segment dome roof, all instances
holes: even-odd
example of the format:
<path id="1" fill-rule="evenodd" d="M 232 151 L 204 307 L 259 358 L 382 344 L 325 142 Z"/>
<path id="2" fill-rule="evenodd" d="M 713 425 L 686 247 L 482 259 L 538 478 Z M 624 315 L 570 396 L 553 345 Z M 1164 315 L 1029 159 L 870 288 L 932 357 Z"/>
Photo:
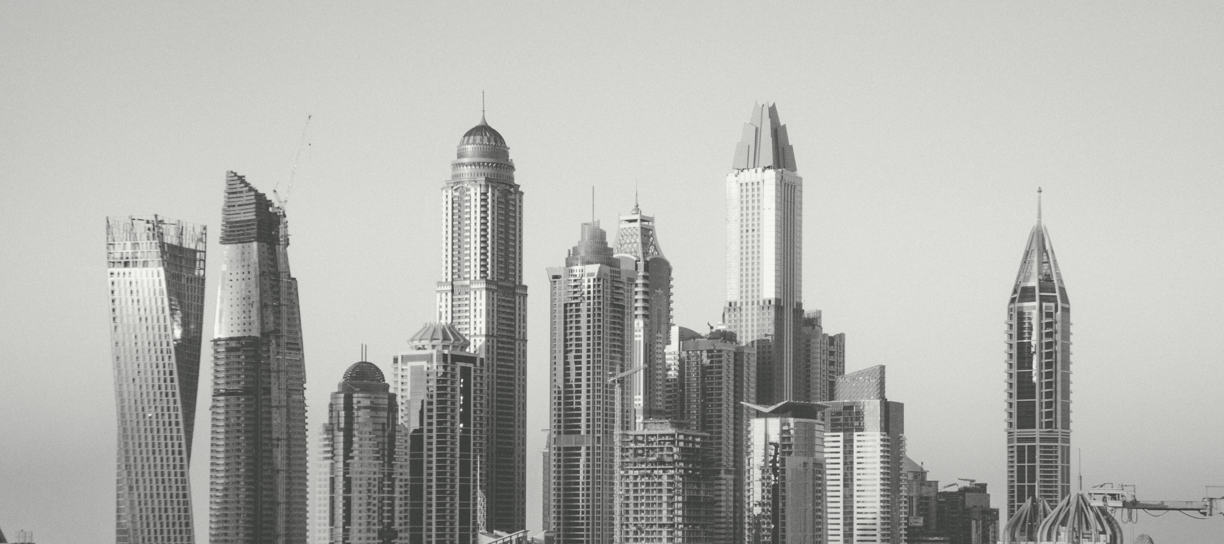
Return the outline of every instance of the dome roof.
<path id="1" fill-rule="evenodd" d="M 385 383 L 385 378 L 381 370 L 375 364 L 365 361 L 360 361 L 350 366 L 345 372 L 343 378 L 343 382 L 357 382 L 380 383 Z"/>
<path id="2" fill-rule="evenodd" d="M 441 349 L 462 351 L 467 349 L 469 342 L 451 323 L 445 323 L 432 322 L 424 325 L 408 342 L 416 349 L 421 350 Z"/>
<path id="3" fill-rule="evenodd" d="M 1005 544 L 1035 542 L 1038 529 L 1050 512 L 1050 506 L 1043 500 L 1030 496 L 1005 524 L 1001 532 L 1001 542 Z"/>
<path id="4" fill-rule="evenodd" d="M 1149 535 L 1145 534 L 1141 534 L 1135 539 L 1134 544 L 1154 544 L 1153 539 Z"/>
<path id="5" fill-rule="evenodd" d="M 1122 544 L 1122 528 L 1105 508 L 1092 506 L 1087 496 L 1082 493 L 1075 493 L 1068 496 L 1054 508 L 1041 524 L 1038 533 L 1040 540 L 1054 542 L 1059 538 L 1065 538 L 1068 542 L 1085 543 Z"/>
<path id="6" fill-rule="evenodd" d="M 479 124 L 472 128 L 464 134 L 459 145 L 488 145 L 507 146 L 506 142 L 499 132 L 488 125 L 482 113 L 482 118 Z"/>

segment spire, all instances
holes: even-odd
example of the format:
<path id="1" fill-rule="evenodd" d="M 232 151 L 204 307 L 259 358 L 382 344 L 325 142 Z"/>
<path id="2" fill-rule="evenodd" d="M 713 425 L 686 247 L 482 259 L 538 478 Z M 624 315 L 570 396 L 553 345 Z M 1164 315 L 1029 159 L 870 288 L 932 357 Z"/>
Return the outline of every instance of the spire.
<path id="1" fill-rule="evenodd" d="M 1042 188 L 1039 186 L 1037 190 L 1038 198 L 1037 222 L 1037 225 L 1041 226 L 1041 217 L 1042 213 L 1041 206 L 1041 198 Z"/>
<path id="2" fill-rule="evenodd" d="M 732 169 L 740 170 L 761 168 L 797 171 L 793 149 L 789 142 L 786 126 L 781 123 L 777 111 L 776 105 L 756 103 L 754 107 L 749 122 L 744 125 L 741 140 L 737 146 Z"/>
<path id="3" fill-rule="evenodd" d="M 482 89 L 482 107 L 481 111 L 482 115 L 481 120 L 479 124 L 487 126 L 485 115 L 485 93 Z"/>

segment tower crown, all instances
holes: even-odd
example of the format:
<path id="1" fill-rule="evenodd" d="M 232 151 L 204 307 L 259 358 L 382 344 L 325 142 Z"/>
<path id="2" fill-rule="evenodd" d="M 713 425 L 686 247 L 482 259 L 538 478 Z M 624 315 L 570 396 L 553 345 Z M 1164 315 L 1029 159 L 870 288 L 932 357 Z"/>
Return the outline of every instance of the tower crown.
<path id="1" fill-rule="evenodd" d="M 466 337 L 453 325 L 449 323 L 432 322 L 424 325 L 409 341 L 415 350 L 437 350 L 437 349 L 462 351 L 467 349 L 470 343 Z"/>
<path id="2" fill-rule="evenodd" d="M 345 372 L 343 376 L 343 381 L 348 383 L 357 382 L 380 383 L 385 383 L 385 377 L 381 370 L 374 364 L 366 361 L 360 361 L 350 366 Z"/>
<path id="3" fill-rule="evenodd" d="M 1039 196 L 1037 221 L 1030 233 L 1017 276 L 1012 296 L 1015 297 L 1023 292 L 1027 296 L 1031 293 L 1057 294 L 1061 304 L 1069 304 L 1066 291 L 1048 231 L 1042 223 L 1041 216 L 1040 191 Z"/>
<path id="4" fill-rule="evenodd" d="M 487 123 L 483 114 L 480 123 L 468 130 L 462 137 L 457 149 L 456 160 L 452 162 L 452 181 L 479 179 L 487 179 L 514 182 L 514 163 L 509 157 L 509 148 L 501 134 Z"/>
<path id="5" fill-rule="evenodd" d="M 460 142 L 460 146 L 471 145 L 482 145 L 507 146 L 506 141 L 499 132 L 487 124 L 487 123 L 482 113 L 482 118 L 479 124 L 475 126 L 466 132 Z"/>
<path id="6" fill-rule="evenodd" d="M 780 121 L 775 104 L 762 105 L 758 103 L 754 107 L 748 123 L 744 125 L 741 140 L 737 146 L 732 168 L 739 170 L 762 168 L 796 171 L 794 152 L 789 140 L 786 127 Z"/>

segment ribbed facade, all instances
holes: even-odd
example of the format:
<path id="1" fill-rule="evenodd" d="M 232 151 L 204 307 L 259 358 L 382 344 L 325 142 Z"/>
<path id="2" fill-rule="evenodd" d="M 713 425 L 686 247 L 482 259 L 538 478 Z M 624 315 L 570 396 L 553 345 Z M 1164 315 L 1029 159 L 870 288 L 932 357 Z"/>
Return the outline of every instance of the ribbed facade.
<path id="1" fill-rule="evenodd" d="M 661 251 L 655 230 L 653 217 L 643 215 L 636 204 L 630 215 L 621 216 L 615 248 L 616 257 L 629 261 L 637 274 L 634 290 L 633 347 L 631 367 L 642 367 L 642 371 L 636 373 L 629 379 L 634 429 L 642 429 L 646 420 L 667 418 L 665 398 L 667 368 L 665 358 L 665 350 L 669 342 L 672 314 L 672 271 L 670 263 Z"/>
<path id="2" fill-rule="evenodd" d="M 825 540 L 825 426 L 819 415 L 824 406 L 805 402 L 787 401 L 770 406 L 751 405 L 757 416 L 750 420 L 746 483 L 747 489 L 746 534 L 743 540 L 750 544 L 823 544 Z"/>
<path id="3" fill-rule="evenodd" d="M 287 252 L 289 240 L 285 213 L 236 173 L 227 173 L 221 237 L 223 260 L 214 330 L 210 468 L 210 543 L 215 544 L 298 544 L 307 541 L 307 453 L 304 361 L 296 279 L 290 274 Z"/>
<path id="4" fill-rule="evenodd" d="M 551 376 L 549 458 L 551 462 L 549 481 L 548 524 L 559 544 L 612 544 L 616 530 L 614 491 L 617 421 L 626 429 L 631 423 L 627 391 L 610 383 L 610 379 L 627 370 L 632 356 L 633 296 L 637 273 L 612 255 L 614 251 L 607 245 L 605 232 L 595 222 L 582 225 L 582 239 L 569 253 L 564 267 L 549 268 L 550 292 L 550 362 Z"/>
<path id="5" fill-rule="evenodd" d="M 475 542 L 484 520 L 480 474 L 485 458 L 486 384 L 483 361 L 475 354 L 467 351 L 468 342 L 449 324 L 429 324 L 412 339 L 413 351 L 397 355 L 393 362 L 393 389 L 400 399 L 399 421 L 407 439 L 408 472 L 406 480 L 401 482 L 402 520 L 399 542 L 414 544 L 467 544 Z"/>
<path id="6" fill-rule="evenodd" d="M 486 481 L 487 529 L 514 532 L 525 528 L 526 482 L 526 286 L 522 283 L 523 219 L 523 195 L 514 178 L 514 168 L 504 138 L 482 119 L 480 123 L 468 131 L 460 141 L 450 180 L 443 186 L 443 280 L 437 284 L 438 322 L 453 324 L 471 343 L 470 350 L 483 358 L 488 369 L 489 390 Z"/>
<path id="7" fill-rule="evenodd" d="M 1070 494 L 1071 392 L 1071 324 L 1069 300 L 1047 230 L 1041 223 L 1040 206 L 1037 223 L 1031 231 L 1014 287 L 1009 300 L 1006 327 L 1006 380 L 1007 386 L 1006 423 L 1008 466 L 1007 511 L 1009 518 L 1032 496 L 1056 505 Z"/>
<path id="8" fill-rule="evenodd" d="M 406 540 L 397 539 L 401 521 L 397 519 L 397 483 L 407 472 L 406 456 L 399 450 L 404 442 L 399 434 L 397 396 L 391 393 L 382 373 L 373 363 L 362 361 L 350 366 L 330 399 L 328 423 L 323 428 L 323 456 L 327 463 L 327 471 L 316 476 L 325 481 L 327 492 L 326 508 L 329 542 L 333 544 L 389 544 Z"/>
<path id="9" fill-rule="evenodd" d="M 108 281 L 111 305 L 111 346 L 114 369 L 118 436 L 117 463 L 116 540 L 119 544 L 190 544 L 195 541 L 188 474 L 193 436 L 201 350 L 205 277 L 206 227 L 154 217 L 150 218 L 107 218 Z"/>
<path id="10" fill-rule="evenodd" d="M 779 120 L 776 106 L 757 104 L 746 125 L 733 162 L 733 171 L 726 179 L 727 224 L 726 239 L 726 303 L 722 319 L 744 345 L 757 345 L 762 352 L 758 354 L 759 372 L 757 402 L 765 404 L 794 399 L 804 400 L 803 373 L 796 352 L 802 316 L 802 178 L 797 174 L 793 150 L 785 127 Z"/>

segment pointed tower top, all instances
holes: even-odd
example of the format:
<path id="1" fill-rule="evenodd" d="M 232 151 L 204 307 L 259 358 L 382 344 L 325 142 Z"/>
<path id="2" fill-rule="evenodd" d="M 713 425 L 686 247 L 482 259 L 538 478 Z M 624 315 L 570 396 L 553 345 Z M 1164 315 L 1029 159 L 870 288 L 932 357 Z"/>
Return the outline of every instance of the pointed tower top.
<path id="1" fill-rule="evenodd" d="M 775 104 L 764 104 L 756 103 L 748 123 L 744 125 L 741 140 L 737 146 L 732 169 L 740 170 L 762 168 L 796 171 L 795 159 L 793 149 L 789 142 L 786 126 L 781 123 Z"/>
<path id="2" fill-rule="evenodd" d="M 482 115 L 480 125 L 487 125 L 485 114 L 485 93 L 482 89 L 482 107 L 481 111 Z"/>
<path id="3" fill-rule="evenodd" d="M 1038 198 L 1037 224 L 1040 225 L 1042 216 L 1041 202 L 1041 198 L 1042 188 L 1039 186 L 1037 190 Z"/>

